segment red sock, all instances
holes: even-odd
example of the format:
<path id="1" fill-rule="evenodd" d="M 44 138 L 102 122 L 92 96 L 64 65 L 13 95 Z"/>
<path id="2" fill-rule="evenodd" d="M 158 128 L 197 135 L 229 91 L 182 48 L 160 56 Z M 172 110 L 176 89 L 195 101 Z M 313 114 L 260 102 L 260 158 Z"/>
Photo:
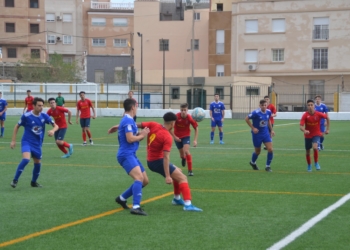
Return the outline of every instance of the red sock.
<path id="1" fill-rule="evenodd" d="M 186 201 L 191 200 L 191 192 L 189 186 L 187 182 L 184 182 L 179 184 L 180 190 L 182 194 L 184 200 Z"/>
<path id="2" fill-rule="evenodd" d="M 67 148 L 71 147 L 69 146 L 71 145 L 66 142 L 64 142 L 62 146 Z"/>
<path id="3" fill-rule="evenodd" d="M 63 145 L 58 145 L 59 149 L 65 154 L 69 153 L 68 152 Z"/>
<path id="4" fill-rule="evenodd" d="M 192 156 L 190 155 L 186 155 L 187 167 L 188 165 L 188 171 L 192 171 Z"/>
<path id="5" fill-rule="evenodd" d="M 180 195 L 181 194 L 180 189 L 179 183 L 177 181 L 173 180 L 174 194 L 175 195 Z"/>
<path id="6" fill-rule="evenodd" d="M 314 150 L 314 162 L 317 163 L 318 161 L 318 150 L 316 150 L 318 149 Z"/>
<path id="7" fill-rule="evenodd" d="M 85 132 L 82 132 L 82 136 L 84 143 L 86 140 L 86 136 Z"/>
<path id="8" fill-rule="evenodd" d="M 311 163 L 311 159 L 310 155 L 306 155 L 306 159 L 309 166 Z"/>
<path id="9" fill-rule="evenodd" d="M 86 131 L 89 138 L 90 140 L 91 136 L 91 132 L 90 131 Z"/>

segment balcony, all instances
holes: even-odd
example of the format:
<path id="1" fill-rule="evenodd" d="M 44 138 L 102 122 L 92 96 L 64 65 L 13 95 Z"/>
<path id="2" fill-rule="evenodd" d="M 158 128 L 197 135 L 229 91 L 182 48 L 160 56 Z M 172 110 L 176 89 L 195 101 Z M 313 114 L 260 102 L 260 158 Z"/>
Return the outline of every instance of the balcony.
<path id="1" fill-rule="evenodd" d="M 91 2 L 91 9 L 106 10 L 106 9 L 121 10 L 134 10 L 134 4 L 133 2 L 129 3 L 121 3 L 103 2 Z"/>
<path id="2" fill-rule="evenodd" d="M 324 29 L 325 28 L 321 29 L 314 29 L 313 32 L 313 40 L 328 40 L 329 38 L 329 29 Z"/>

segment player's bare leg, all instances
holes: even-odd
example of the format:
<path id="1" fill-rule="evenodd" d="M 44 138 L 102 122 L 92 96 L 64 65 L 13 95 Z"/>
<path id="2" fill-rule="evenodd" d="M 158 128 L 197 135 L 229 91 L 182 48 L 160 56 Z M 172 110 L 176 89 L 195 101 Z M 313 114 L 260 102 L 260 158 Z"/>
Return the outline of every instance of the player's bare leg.
<path id="1" fill-rule="evenodd" d="M 256 161 L 261 152 L 261 147 L 257 148 L 254 148 L 254 152 L 253 152 L 251 161 L 250 162 L 251 167 L 252 165 L 253 170 L 259 170 L 258 165 L 257 167 Z"/>
<path id="2" fill-rule="evenodd" d="M 88 127 L 85 128 L 87 134 L 89 138 L 90 145 L 93 145 L 92 134 L 91 136 L 90 128 Z"/>
<path id="3" fill-rule="evenodd" d="M 184 148 L 180 148 L 182 149 L 179 149 L 180 157 L 182 160 L 181 165 L 182 163 L 182 167 L 185 167 L 186 165 L 186 156 L 184 150 Z"/>
<path id="4" fill-rule="evenodd" d="M 314 162 L 316 170 L 320 170 L 321 169 L 319 164 L 318 161 L 318 142 L 314 143 L 312 145 L 313 148 Z"/>
<path id="5" fill-rule="evenodd" d="M 83 144 L 81 145 L 86 146 L 87 145 L 86 140 L 86 127 L 84 127 L 82 128 L 82 132 Z"/>

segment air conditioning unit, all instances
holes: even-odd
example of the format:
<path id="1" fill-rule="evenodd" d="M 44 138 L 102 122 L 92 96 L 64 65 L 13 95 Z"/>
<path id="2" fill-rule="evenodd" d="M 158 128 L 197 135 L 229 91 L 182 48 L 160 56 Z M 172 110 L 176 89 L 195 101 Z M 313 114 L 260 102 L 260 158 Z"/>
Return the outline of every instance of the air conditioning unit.
<path id="1" fill-rule="evenodd" d="M 57 16 L 56 19 L 58 21 L 62 21 L 62 17 L 61 16 Z"/>
<path id="2" fill-rule="evenodd" d="M 256 69 L 256 64 L 252 64 L 248 65 L 248 67 L 249 71 L 255 71 Z"/>

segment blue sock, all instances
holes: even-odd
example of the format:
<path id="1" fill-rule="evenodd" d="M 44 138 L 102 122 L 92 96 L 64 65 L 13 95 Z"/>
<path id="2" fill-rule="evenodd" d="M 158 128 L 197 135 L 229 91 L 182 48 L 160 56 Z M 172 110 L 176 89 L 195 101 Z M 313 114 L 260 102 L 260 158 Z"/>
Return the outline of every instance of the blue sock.
<path id="1" fill-rule="evenodd" d="M 324 140 L 324 137 L 321 137 L 320 140 L 321 145 L 322 144 Z"/>
<path id="2" fill-rule="evenodd" d="M 121 196 L 125 199 L 127 200 L 128 198 L 132 196 L 133 192 L 132 187 L 133 189 L 133 183 L 128 189 L 123 192 Z"/>
<path id="3" fill-rule="evenodd" d="M 33 171 L 32 182 L 36 182 L 40 174 L 41 164 L 42 163 L 34 163 L 34 167 Z"/>
<path id="4" fill-rule="evenodd" d="M 1 136 L 5 135 L 4 134 L 4 132 L 5 128 L 3 127 L 1 127 Z"/>
<path id="5" fill-rule="evenodd" d="M 215 139 L 214 138 L 214 132 L 211 132 L 210 137 L 211 135 L 211 140 Z"/>
<path id="6" fill-rule="evenodd" d="M 258 157 L 258 155 L 254 152 L 253 151 L 252 158 L 251 162 L 254 163 L 255 163 Z"/>
<path id="7" fill-rule="evenodd" d="M 269 152 L 268 151 L 267 156 L 266 166 L 270 166 L 271 162 L 273 158 L 273 152 Z"/>
<path id="8" fill-rule="evenodd" d="M 141 201 L 142 197 L 142 182 L 137 180 L 135 181 L 134 182 L 132 186 L 133 200 L 133 206 L 140 206 Z"/>
<path id="9" fill-rule="evenodd" d="M 22 160 L 19 164 L 17 168 L 16 173 L 14 179 L 14 180 L 18 181 L 19 178 L 23 171 L 25 167 L 30 161 L 29 159 L 22 159 Z"/>
<path id="10" fill-rule="evenodd" d="M 219 132 L 220 141 L 224 140 L 223 139 L 223 132 Z"/>

